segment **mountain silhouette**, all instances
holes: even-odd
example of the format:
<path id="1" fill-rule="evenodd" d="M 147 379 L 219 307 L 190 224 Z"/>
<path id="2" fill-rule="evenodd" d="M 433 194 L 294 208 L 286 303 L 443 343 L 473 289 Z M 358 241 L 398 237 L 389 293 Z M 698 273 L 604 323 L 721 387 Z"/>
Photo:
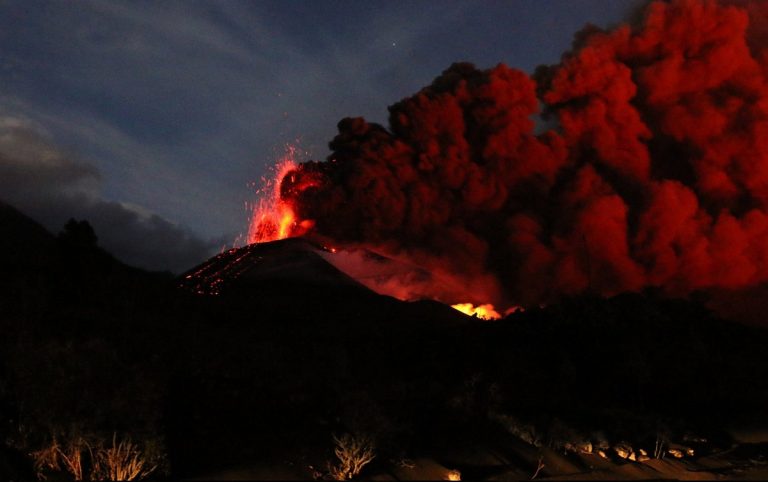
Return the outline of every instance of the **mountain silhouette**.
<path id="1" fill-rule="evenodd" d="M 301 285 L 334 286 L 346 289 L 365 290 L 363 286 L 325 260 L 319 253 L 323 249 L 302 238 L 289 238 L 283 240 L 245 246 L 228 250 L 214 257 L 180 276 L 182 286 L 200 294 L 219 294 L 222 290 L 233 289 L 235 284 L 271 281 L 296 283 Z"/>
<path id="2" fill-rule="evenodd" d="M 0 200 L 0 266 L 8 267 L 12 265 L 39 265 L 51 260 L 49 255 L 55 244 L 55 238 L 45 228 L 10 205 Z"/>

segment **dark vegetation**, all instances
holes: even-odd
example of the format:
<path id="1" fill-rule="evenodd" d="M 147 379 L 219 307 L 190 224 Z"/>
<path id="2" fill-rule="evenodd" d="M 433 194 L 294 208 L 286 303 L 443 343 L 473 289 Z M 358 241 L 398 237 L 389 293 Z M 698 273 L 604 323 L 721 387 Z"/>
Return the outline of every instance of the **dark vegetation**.
<path id="1" fill-rule="evenodd" d="M 297 239 L 244 249 L 210 261 L 223 266 L 245 253 L 256 269 L 222 281 L 218 295 L 195 295 L 194 278 L 175 278 L 167 273 L 151 273 L 127 267 L 102 250 L 87 222 L 70 222 L 56 238 L 11 207 L 0 205 L 0 409 L 2 413 L 0 471 L 21 478 L 33 473 L 29 453 L 51 442 L 77 436 L 109 440 L 115 433 L 137 442 L 168 476 L 193 476 L 255 462 L 319 466 L 332 458 L 331 434 L 356 433 L 374 438 L 378 455 L 370 467 L 383 470 L 391 458 L 427 455 L 438 458 L 446 451 L 482 444 L 500 449 L 520 439 L 560 448 L 567 442 L 603 439 L 651 446 L 658 440 L 680 440 L 691 433 L 726 448 L 730 443 L 725 427 L 765 418 L 768 404 L 768 361 L 763 352 L 768 337 L 764 331 L 720 321 L 694 301 L 665 300 L 651 293 L 624 295 L 608 299 L 583 297 L 516 314 L 496 323 L 472 320 L 436 302 L 404 303 L 369 292 L 333 269 Z M 288 266 L 285 277 L 277 270 L 259 268 L 259 262 Z M 304 273 L 323 271 L 322 283 Z"/>

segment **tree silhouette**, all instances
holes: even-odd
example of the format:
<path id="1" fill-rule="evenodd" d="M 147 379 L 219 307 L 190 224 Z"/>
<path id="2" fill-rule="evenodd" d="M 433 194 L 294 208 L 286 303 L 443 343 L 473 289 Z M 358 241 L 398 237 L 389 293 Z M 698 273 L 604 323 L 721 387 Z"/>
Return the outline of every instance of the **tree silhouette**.
<path id="1" fill-rule="evenodd" d="M 84 220 L 78 221 L 71 217 L 58 236 L 60 240 L 69 245 L 81 248 L 96 248 L 98 239 L 94 230 L 88 221 Z"/>

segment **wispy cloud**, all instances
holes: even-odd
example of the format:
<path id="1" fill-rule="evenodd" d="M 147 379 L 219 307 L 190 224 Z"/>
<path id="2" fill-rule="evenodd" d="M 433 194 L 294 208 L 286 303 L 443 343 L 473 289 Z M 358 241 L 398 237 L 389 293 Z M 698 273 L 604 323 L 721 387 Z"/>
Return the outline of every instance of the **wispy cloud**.
<path id="1" fill-rule="evenodd" d="M 206 242 L 165 219 L 144 209 L 122 203 L 107 201 L 99 196 L 100 173 L 95 166 L 58 147 L 27 119 L 0 116 L 0 197 L 35 218 L 55 233 L 60 229 L 69 218 L 87 219 L 94 227 L 100 238 L 101 245 L 124 261 L 143 268 L 177 271 L 188 269 L 211 255 L 217 246 L 213 241 Z"/>

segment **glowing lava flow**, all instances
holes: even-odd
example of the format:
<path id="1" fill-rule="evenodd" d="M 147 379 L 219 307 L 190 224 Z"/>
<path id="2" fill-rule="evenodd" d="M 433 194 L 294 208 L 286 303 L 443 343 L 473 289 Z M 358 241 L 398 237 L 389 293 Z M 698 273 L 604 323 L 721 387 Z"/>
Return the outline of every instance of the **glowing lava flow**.
<path id="1" fill-rule="evenodd" d="M 308 228 L 302 223 L 298 223 L 293 208 L 291 204 L 281 199 L 281 186 L 284 178 L 297 168 L 297 164 L 295 160 L 296 150 L 295 146 L 287 146 L 285 155 L 274 168 L 274 178 L 262 177 L 262 186 L 257 192 L 259 199 L 253 209 L 253 213 L 248 231 L 247 243 L 260 243 L 284 239 L 288 237 L 301 235 Z"/>
<path id="2" fill-rule="evenodd" d="M 501 318 L 501 315 L 497 312 L 492 304 L 486 304 L 475 306 L 471 303 L 460 303 L 458 304 L 451 305 L 451 307 L 470 316 L 475 316 L 480 319 L 487 320 L 496 320 Z"/>

